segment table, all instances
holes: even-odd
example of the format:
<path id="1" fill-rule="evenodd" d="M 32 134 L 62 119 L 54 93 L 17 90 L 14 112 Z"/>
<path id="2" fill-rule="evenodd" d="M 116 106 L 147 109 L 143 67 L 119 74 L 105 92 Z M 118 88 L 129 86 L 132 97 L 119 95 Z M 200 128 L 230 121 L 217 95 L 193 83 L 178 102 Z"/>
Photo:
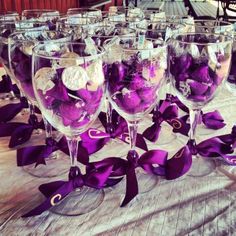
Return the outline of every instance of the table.
<path id="1" fill-rule="evenodd" d="M 37 189 L 40 184 L 60 179 L 65 179 L 66 175 L 49 179 L 37 178 L 31 176 L 26 173 L 20 168 L 16 166 L 16 150 L 10 150 L 7 146 L 8 142 L 8 138 L 0 138 L 0 174 L 1 178 L 0 185 L 0 223 L 14 212 L 16 213 L 4 228 L 0 231 L 0 235 L 81 235 L 126 235 L 166 235 L 170 236 L 175 235 L 235 235 L 236 223 L 236 183 L 217 170 L 207 177 L 196 178 L 185 176 L 173 181 L 167 181 L 161 178 L 157 186 L 151 191 L 147 193 L 138 195 L 128 206 L 121 208 L 119 206 L 124 196 L 125 187 L 125 179 L 113 189 L 106 189 L 104 202 L 95 210 L 88 214 L 77 217 L 65 217 L 46 212 L 39 216 L 24 219 L 19 216 L 31 209 L 42 200 L 42 196 Z M 230 132 L 231 129 L 236 120 L 236 100 L 224 87 L 213 101 L 206 107 L 205 111 L 213 111 L 217 106 L 227 123 L 226 127 L 218 131 L 213 131 L 207 135 L 198 135 L 198 140 L 202 140 L 208 137 Z M 183 138 L 178 137 L 172 143 L 165 146 L 150 145 L 149 148 L 162 148 L 168 150 L 173 155 L 183 144 Z M 128 145 L 121 143 L 105 150 L 120 150 L 124 148 L 128 149 Z M 44 134 L 32 137 L 30 144 L 42 142 Z M 96 154 L 93 160 L 108 156 L 109 153 L 100 152 Z M 143 123 L 141 128 L 145 127 L 148 121 L 148 117 Z M 15 120 L 21 120 L 23 116 L 19 115 Z M 228 190 L 225 189 L 226 185 Z"/>

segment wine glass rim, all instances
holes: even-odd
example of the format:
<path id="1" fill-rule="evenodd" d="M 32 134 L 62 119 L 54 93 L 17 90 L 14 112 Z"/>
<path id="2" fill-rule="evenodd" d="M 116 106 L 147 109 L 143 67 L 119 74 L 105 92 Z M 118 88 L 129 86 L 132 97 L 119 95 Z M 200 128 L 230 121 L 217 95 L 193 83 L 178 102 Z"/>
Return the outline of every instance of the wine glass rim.
<path id="1" fill-rule="evenodd" d="M 165 22 L 159 21 L 149 21 L 146 23 L 151 24 L 155 23 L 153 24 L 160 23 L 162 26 L 163 24 L 167 26 L 166 29 L 168 26 L 168 24 L 173 24 L 182 26 L 179 28 L 175 28 L 177 29 L 181 29 L 187 26 L 186 25 L 186 24 L 181 22 L 163 21 Z M 138 29 L 149 31 L 154 31 L 159 32 L 167 30 L 165 29 L 148 29 L 138 25 L 137 28 Z M 173 30 L 175 30 L 174 28 Z"/>
<path id="2" fill-rule="evenodd" d="M 124 51 L 129 52 L 133 52 L 137 51 L 146 52 L 158 50 L 158 49 L 167 47 L 167 42 L 163 41 L 160 41 L 161 44 L 157 46 L 159 47 L 153 48 L 128 48 L 122 47 L 122 46 L 121 44 L 121 49 Z M 103 46 L 107 47 L 106 46 L 106 45 L 110 40 L 111 42 L 112 38 L 105 40 Z M 158 39 L 146 38 L 145 37 L 146 40 L 155 41 Z M 139 38 L 136 36 L 132 37 L 131 39 L 131 37 L 127 38 L 127 40 L 136 38 L 137 39 Z M 121 39 L 122 41 L 122 38 Z"/>
<path id="3" fill-rule="evenodd" d="M 98 35 L 95 33 L 92 34 L 88 33 L 89 38 L 90 37 L 105 38 L 109 39 L 114 37 L 117 36 L 122 38 L 123 37 L 130 36 L 130 34 L 134 33 L 135 35 L 136 31 L 136 30 L 132 28 L 123 26 L 106 25 L 101 26 L 103 25 L 99 26 L 97 26 L 96 30 L 102 28 L 107 28 L 114 27 L 116 30 L 116 28 L 121 29 L 126 29 L 130 32 L 127 32 L 127 34 L 117 35 Z"/>
<path id="4" fill-rule="evenodd" d="M 14 11 L 0 11 L 0 16 L 14 15 L 20 16 L 19 15 L 19 13 Z"/>
<path id="5" fill-rule="evenodd" d="M 67 16 L 60 18 L 61 19 L 57 21 L 57 25 L 63 25 L 61 24 L 68 26 L 79 26 L 88 25 L 88 22 L 85 23 L 79 22 L 80 23 L 76 22 L 68 22 L 68 19 L 86 19 L 90 20 L 93 19 L 96 21 L 89 23 L 93 25 L 101 22 L 101 19 L 96 17 L 97 16 L 82 16 L 70 15 L 68 16 L 67 14 Z"/>
<path id="6" fill-rule="evenodd" d="M 36 56 L 47 59 L 59 60 L 62 58 L 55 56 L 48 56 L 41 53 L 39 53 L 40 48 L 45 47 L 46 43 L 44 42 L 39 42 L 39 44 L 38 44 L 34 47 L 32 51 L 34 56 Z M 86 61 L 86 59 L 95 59 L 95 58 L 103 56 L 105 53 L 106 52 L 104 48 L 100 46 L 96 46 L 96 47 L 98 50 L 100 52 L 94 55 L 84 56 L 73 57 L 73 59 L 82 60 Z M 85 43 L 73 42 L 67 41 L 69 42 L 63 42 L 64 44 L 67 43 L 70 45 L 81 45 L 86 46 L 86 44 Z M 66 60 L 70 61 L 72 58 L 68 56 L 69 57 L 63 56 L 63 60 L 68 61 Z M 54 41 L 53 44 L 62 44 L 62 42 Z"/>
<path id="7" fill-rule="evenodd" d="M 43 21 L 36 20 L 30 19 L 22 19 L 20 20 L 15 20 L 14 23 L 20 23 L 18 24 L 25 23 L 29 23 L 40 24 L 44 25 L 42 24 L 47 25 L 47 22 Z"/>
<path id="8" fill-rule="evenodd" d="M 145 20 L 145 18 L 141 16 L 137 16 L 133 17 L 129 16 L 125 16 L 125 21 L 123 21 L 119 19 L 109 18 L 109 22 L 116 23 L 138 23 L 136 24 L 140 23 L 140 21 Z M 137 21 L 138 18 L 139 21 Z"/>
<path id="9" fill-rule="evenodd" d="M 206 19 L 202 20 L 195 20 L 194 18 L 193 22 L 185 22 L 185 24 L 190 25 L 195 25 L 195 23 L 200 22 L 212 22 L 219 23 L 219 25 L 214 25 L 210 26 L 212 25 L 207 25 L 207 27 L 212 28 L 216 27 L 217 26 L 232 26 L 233 28 L 233 24 L 229 22 L 226 21 L 216 20 L 207 19 L 209 20 Z M 206 25 L 196 25 L 199 27 L 206 27 Z M 223 24 L 223 25 L 221 24 L 222 22 Z"/>
<path id="10" fill-rule="evenodd" d="M 43 12 L 47 13 L 48 12 L 53 13 L 54 12 L 59 13 L 59 11 L 55 9 L 26 9 L 22 11 L 22 16 L 24 13 L 31 12 L 36 12 L 45 13 Z"/>
<path id="11" fill-rule="evenodd" d="M 101 10 L 97 8 L 90 8 L 84 7 L 86 8 L 82 8 L 78 7 L 80 8 L 69 8 L 67 11 L 67 13 L 68 15 L 71 10 L 72 12 L 75 11 L 75 12 L 78 11 L 77 13 L 82 12 L 86 12 L 84 13 L 89 12 L 100 12 Z"/>
<path id="12" fill-rule="evenodd" d="M 50 32 L 60 34 L 58 33 L 63 34 L 63 37 L 61 38 L 45 40 L 43 41 L 53 41 L 53 42 L 57 40 L 62 39 L 68 38 L 68 41 L 71 36 L 72 36 L 69 32 L 63 31 L 52 30 L 46 29 L 48 30 L 42 29 L 35 29 L 31 30 L 31 28 L 28 32 L 28 30 L 17 31 L 12 33 L 8 38 L 11 38 L 9 39 L 15 41 L 20 42 L 37 41 L 39 40 L 33 39 L 32 40 L 26 39 L 15 39 L 14 37 L 21 34 L 23 35 L 28 33 L 35 32 Z M 39 42 L 41 42 L 40 40 Z"/>
<path id="13" fill-rule="evenodd" d="M 233 37 L 229 36 L 230 35 L 225 35 L 217 33 L 201 33 L 193 32 L 190 32 L 186 33 L 178 33 L 171 37 L 171 41 L 174 42 L 172 41 L 181 42 L 183 44 L 190 45 L 195 44 L 193 45 L 198 45 L 202 46 L 207 45 L 224 44 L 227 42 L 233 41 Z M 189 35 L 191 36 L 196 35 L 209 35 L 210 37 L 210 35 L 221 37 L 223 37 L 227 40 L 220 42 L 209 42 L 205 43 L 195 42 L 187 42 L 180 40 L 182 39 L 177 39 L 178 36 L 186 36 Z"/>

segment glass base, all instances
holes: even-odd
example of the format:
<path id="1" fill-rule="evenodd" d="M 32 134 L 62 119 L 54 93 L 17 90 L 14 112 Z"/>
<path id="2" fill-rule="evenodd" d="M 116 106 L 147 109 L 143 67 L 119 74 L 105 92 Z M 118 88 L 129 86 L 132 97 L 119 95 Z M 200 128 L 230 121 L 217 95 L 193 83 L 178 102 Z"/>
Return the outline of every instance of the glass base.
<path id="1" fill-rule="evenodd" d="M 164 122 L 163 124 L 162 122 L 160 134 L 158 139 L 156 143 L 159 146 L 170 144 L 172 142 L 177 138 L 176 134 L 172 131 L 172 127 L 166 123 Z"/>
<path id="2" fill-rule="evenodd" d="M 137 169 L 136 170 L 136 175 L 138 183 L 139 190 L 139 194 L 141 194 L 149 192 L 154 189 L 157 184 L 158 184 L 159 180 L 158 176 L 146 173 L 143 169 L 139 168 Z"/>
<path id="3" fill-rule="evenodd" d="M 202 136 L 210 135 L 214 135 L 218 130 L 211 129 L 206 127 L 204 124 L 201 124 L 197 126 L 197 129 L 196 134 L 201 137 Z"/>
<path id="4" fill-rule="evenodd" d="M 65 154 L 60 152 L 53 152 L 51 156 L 45 159 L 46 161 L 46 165 L 41 165 L 41 164 L 36 167 L 35 168 L 35 163 L 33 164 L 22 167 L 23 170 L 29 174 L 35 177 L 40 178 L 50 178 L 62 175 L 68 172 L 70 165 L 69 157 Z"/>
<path id="5" fill-rule="evenodd" d="M 72 192 L 60 202 L 56 205 L 50 209 L 51 212 L 59 215 L 68 216 L 76 216 L 88 213 L 94 210 L 98 207 L 100 206 L 104 199 L 105 194 L 103 189 L 99 190 L 87 187 L 82 188 Z"/>
<path id="6" fill-rule="evenodd" d="M 149 192 L 153 189 L 155 188 L 159 181 L 159 177 L 158 176 L 146 173 L 143 169 L 139 168 L 137 168 L 136 171 L 136 175 L 138 183 L 139 190 L 139 194 L 141 194 Z M 121 194 L 125 193 L 126 189 L 126 176 L 123 176 L 123 180 L 116 185 L 107 188 L 107 191 L 110 192 L 114 192 L 118 194 L 123 193 Z"/>
<path id="7" fill-rule="evenodd" d="M 130 148 L 129 144 L 126 143 L 118 139 L 110 139 L 104 146 L 102 149 L 92 155 L 96 158 L 101 157 L 121 157 L 127 157 L 127 154 Z"/>
<path id="8" fill-rule="evenodd" d="M 216 164 L 214 160 L 212 160 L 198 156 L 199 157 L 193 157 L 192 162 L 192 166 L 190 170 L 187 174 L 188 176 L 197 177 L 201 177 L 206 176 L 212 173 L 216 168 Z"/>

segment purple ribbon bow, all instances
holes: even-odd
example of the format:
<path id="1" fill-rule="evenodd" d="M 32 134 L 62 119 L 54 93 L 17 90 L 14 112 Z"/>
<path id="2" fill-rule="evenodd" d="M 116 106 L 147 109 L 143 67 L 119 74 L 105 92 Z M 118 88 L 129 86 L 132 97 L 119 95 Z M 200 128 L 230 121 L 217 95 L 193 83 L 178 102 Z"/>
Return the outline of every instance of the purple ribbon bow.
<path id="1" fill-rule="evenodd" d="M 46 138 L 45 143 L 45 145 L 32 146 L 26 147 L 21 148 L 17 150 L 17 166 L 22 166 L 29 165 L 35 163 L 36 163 L 35 167 L 36 167 L 40 164 L 42 164 L 46 165 L 45 159 L 49 157 L 52 153 L 59 150 L 63 152 L 68 155 L 69 155 L 69 151 L 66 138 L 63 136 L 58 142 L 55 140 L 51 138 Z M 82 164 L 87 165 L 89 161 L 87 150 L 82 147 L 78 146 L 78 159 Z"/>
<path id="2" fill-rule="evenodd" d="M 226 125 L 223 118 L 217 109 L 214 111 L 203 114 L 203 112 L 201 112 L 201 116 L 199 118 L 199 123 L 203 122 L 206 127 L 211 129 L 215 129 L 215 130 L 223 128 Z M 167 100 L 168 100 L 172 103 L 174 103 L 182 110 L 187 113 L 189 113 L 189 109 L 179 100 L 177 96 L 174 96 L 170 94 L 167 94 Z"/>
<path id="3" fill-rule="evenodd" d="M 68 194 L 72 192 L 77 188 L 81 188 L 84 186 L 86 186 L 97 189 L 100 189 L 107 186 L 107 181 L 110 175 L 112 170 L 112 166 L 108 166 L 99 168 L 94 171 L 88 172 L 84 175 L 82 175 L 78 167 L 71 167 L 69 174 L 69 181 L 57 181 L 41 185 L 39 188 L 40 192 L 46 197 L 46 200 L 41 204 L 21 217 L 27 217 L 39 215 L 64 199 Z"/>
<path id="4" fill-rule="evenodd" d="M 206 127 L 211 129 L 215 129 L 215 130 L 223 128 L 226 124 L 225 125 L 224 120 L 223 118 L 219 112 L 218 110 L 214 110 L 216 111 L 205 113 L 206 114 L 201 113 L 201 117 L 199 118 L 202 119 L 198 122 L 200 122 L 202 121 Z"/>
<path id="5" fill-rule="evenodd" d="M 207 139 L 196 145 L 190 140 L 187 145 L 190 147 L 192 153 L 196 155 L 197 154 L 207 158 L 216 158 L 216 157 L 220 158 L 228 164 L 231 165 L 236 165 L 236 155 L 228 155 L 233 153 L 236 146 L 236 126 L 234 126 L 231 133 L 214 137 Z"/>
<path id="6" fill-rule="evenodd" d="M 0 93 L 7 93 L 11 91 L 12 91 L 12 85 L 10 77 L 8 75 L 4 75 L 3 74 L 2 79 L 0 82 Z"/>
<path id="7" fill-rule="evenodd" d="M 20 102 L 15 104 L 8 104 L 2 107 L 0 107 L 0 115 L 1 113 L 0 119 L 0 123 L 9 121 L 15 117 L 22 109 L 27 108 L 28 108 L 28 103 L 26 98 L 25 97 L 21 97 L 20 100 Z"/>
<path id="8" fill-rule="evenodd" d="M 93 169 L 97 169 L 106 166 L 112 166 L 112 170 L 110 176 L 110 180 L 113 177 L 122 176 L 126 175 L 126 192 L 124 200 L 122 202 L 121 207 L 122 207 L 129 203 L 138 193 L 138 183 L 135 171 L 136 167 L 141 167 L 146 172 L 150 174 L 160 175 L 164 175 L 165 172 L 164 167 L 167 160 L 167 155 L 168 155 L 166 151 L 158 150 L 151 150 L 146 152 L 139 157 L 135 151 L 131 151 L 128 153 L 127 160 L 124 159 L 111 157 L 97 162 L 90 163 L 88 168 Z M 158 167 L 154 167 L 154 165 L 158 165 Z"/>
<path id="9" fill-rule="evenodd" d="M 113 127 L 112 132 L 108 133 L 105 132 L 97 129 L 91 128 L 84 132 L 81 136 L 82 141 L 80 141 L 79 146 L 87 149 L 89 155 L 94 153 L 98 151 L 103 148 L 104 145 L 112 138 L 117 138 L 126 143 L 129 143 L 129 137 L 127 125 L 126 121 L 123 118 L 119 117 L 121 118 L 117 118 L 117 121 L 113 123 Z M 138 147 L 142 149 L 147 151 L 148 149 L 145 141 L 141 134 L 137 134 L 136 145 Z M 105 128 L 106 126 L 106 120 L 105 115 L 106 114 L 102 113 L 98 116 Z"/>
<path id="10" fill-rule="evenodd" d="M 153 120 L 154 124 L 143 132 L 143 136 L 150 141 L 155 142 L 159 137 L 159 136 L 161 129 L 161 123 L 165 121 L 172 126 L 173 130 L 173 132 L 177 132 L 182 134 L 187 135 L 189 130 L 190 125 L 186 123 L 187 117 L 183 116 L 185 117 L 178 118 L 178 107 L 171 102 L 166 100 L 162 101 L 161 101 L 159 106 L 157 110 L 153 112 Z"/>
<path id="11" fill-rule="evenodd" d="M 19 122 L 4 123 L 0 124 L 0 137 L 2 137 L 11 136 L 9 144 L 9 148 L 13 148 L 24 143 L 29 140 L 31 136 L 34 129 L 44 129 L 44 125 L 43 121 L 40 121 L 40 123 L 35 115 L 30 115 L 30 117 L 28 121 L 28 124 Z"/>
<path id="12" fill-rule="evenodd" d="M 20 93 L 20 92 L 17 86 L 15 85 L 17 84 L 12 84 L 10 77 L 7 75 L 3 75 L 2 77 L 2 81 L 0 81 L 0 93 L 8 93 L 12 91 L 16 94 L 19 95 Z"/>

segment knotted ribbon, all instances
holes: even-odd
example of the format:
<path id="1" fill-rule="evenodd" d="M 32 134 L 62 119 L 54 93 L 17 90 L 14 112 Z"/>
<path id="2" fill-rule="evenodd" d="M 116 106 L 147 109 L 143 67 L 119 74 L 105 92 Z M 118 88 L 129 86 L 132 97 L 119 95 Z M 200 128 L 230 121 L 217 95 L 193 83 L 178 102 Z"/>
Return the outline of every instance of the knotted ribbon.
<path id="1" fill-rule="evenodd" d="M 201 156 L 208 158 L 220 158 L 228 164 L 231 165 L 236 165 L 236 155 L 231 155 L 236 147 L 236 126 L 234 126 L 230 134 L 227 134 L 213 137 L 203 141 L 198 144 L 194 145 L 196 144 L 194 142 L 190 140 L 187 145 L 188 145 L 191 150 L 192 154 L 195 155 L 199 154 Z"/>
<path id="2" fill-rule="evenodd" d="M 90 163 L 88 167 L 94 169 L 100 168 L 106 166 L 113 166 L 110 178 L 120 176 L 126 175 L 126 192 L 125 197 L 121 204 L 121 208 L 122 207 L 129 203 L 138 193 L 138 183 L 135 171 L 136 167 L 140 167 L 147 173 L 156 175 L 165 176 L 167 180 L 170 180 L 178 178 L 187 173 L 191 166 L 192 162 L 192 156 L 189 147 L 185 146 L 178 151 L 171 159 L 167 159 L 168 155 L 167 151 L 159 150 L 151 150 L 146 152 L 139 157 L 137 153 L 132 151 L 129 152 L 126 161 L 125 159 L 110 157 L 97 162 Z"/>
<path id="3" fill-rule="evenodd" d="M 9 148 L 13 148 L 24 143 L 29 140 L 32 134 L 33 130 L 38 129 L 44 129 L 44 125 L 43 121 L 38 122 L 37 116 L 34 115 L 30 115 L 28 122 L 28 124 L 26 123 L 17 122 L 5 123 L 0 124 L 0 137 L 12 136 L 11 137 L 9 143 Z"/>
<path id="4" fill-rule="evenodd" d="M 17 86 L 15 85 L 17 84 L 12 84 L 10 77 L 8 75 L 4 75 L 3 74 L 2 79 L 0 82 L 0 93 L 8 93 L 12 91 L 15 93 L 13 94 L 19 95 L 20 93 L 20 92 Z"/>
<path id="5" fill-rule="evenodd" d="M 117 138 L 126 143 L 130 143 L 127 125 L 126 121 L 122 118 L 121 117 L 116 119 L 118 121 L 113 123 L 113 131 L 109 133 L 97 129 L 91 128 L 89 129 L 80 136 L 81 138 L 81 142 L 80 140 L 79 146 L 87 149 L 89 155 L 94 153 L 98 151 L 103 148 L 103 147 L 109 140 L 113 138 Z M 146 143 L 144 139 L 141 134 L 137 134 L 136 145 L 138 147 L 144 150 L 148 150 Z M 104 127 L 106 127 L 105 114 L 103 113 L 99 115 L 99 117 Z"/>
<path id="6" fill-rule="evenodd" d="M 106 187 L 108 185 L 107 182 L 112 170 L 112 166 L 102 167 L 95 171 L 87 172 L 85 175 L 81 174 L 80 169 L 76 166 L 70 168 L 69 177 L 69 181 L 57 181 L 41 185 L 39 188 L 40 192 L 46 197 L 46 200 L 41 204 L 24 215 L 22 216 L 25 217 L 40 215 L 43 212 L 49 209 L 61 201 L 69 194 L 74 191 L 78 188 L 83 188 L 83 186 L 87 186 L 92 188 L 99 189 Z M 118 183 L 116 181 L 110 184 L 110 185 Z"/>
<path id="7" fill-rule="evenodd" d="M 3 74 L 2 79 L 0 82 L 0 93 L 7 93 L 11 91 L 12 91 L 12 85 L 10 77 L 8 75 L 4 75 Z"/>
<path id="8" fill-rule="evenodd" d="M 143 136 L 150 141 L 155 142 L 159 137 L 159 136 L 161 129 L 161 125 L 164 121 L 171 125 L 173 129 L 172 130 L 176 133 L 180 133 L 186 136 L 188 136 L 189 128 L 190 130 L 190 124 L 186 121 L 188 121 L 189 115 L 181 116 L 183 117 L 178 117 L 178 111 L 177 107 L 173 104 L 173 101 L 163 100 L 165 101 L 161 101 L 159 106 L 157 110 L 153 112 L 153 125 L 148 128 L 143 132 Z M 215 111 L 206 113 L 204 114 L 201 112 L 198 123 L 199 123 L 203 122 L 206 127 L 212 129 L 220 129 L 224 127 L 225 125 L 224 120 L 220 114 L 216 109 Z M 175 100 L 178 102 L 180 100 Z"/>
<path id="9" fill-rule="evenodd" d="M 12 104 L 8 104 L 2 107 L 0 107 L 0 115 L 1 113 L 0 119 L 0 123 L 9 121 L 13 119 L 22 109 L 27 108 L 28 108 L 28 103 L 26 98 L 25 97 L 21 97 L 19 103 Z"/>
<path id="10" fill-rule="evenodd" d="M 165 171 L 164 172 L 164 167 L 167 160 L 167 155 L 168 155 L 166 151 L 158 150 L 151 150 L 146 152 L 139 157 L 136 151 L 130 151 L 127 156 L 127 159 L 115 158 L 114 157 L 106 158 L 100 161 L 90 163 L 88 167 L 90 171 L 92 169 L 97 169 L 103 167 L 111 166 L 113 167 L 110 175 L 111 179 L 113 177 L 122 176 L 126 175 L 126 192 L 125 197 L 121 204 L 121 208 L 122 207 L 129 203 L 138 193 L 138 183 L 135 171 L 136 167 L 141 167 L 144 171 L 150 174 L 160 175 L 164 175 Z M 153 166 L 158 165 L 157 168 Z"/>
<path id="11" fill-rule="evenodd" d="M 223 118 L 217 109 L 216 111 L 206 113 L 204 114 L 201 110 L 201 112 L 198 123 L 204 122 L 203 123 L 207 128 L 214 129 L 220 129 L 224 127 L 226 125 Z M 171 103 L 175 103 L 181 110 L 187 113 L 189 113 L 189 111 L 188 107 L 183 104 L 178 98 L 177 96 L 174 96 L 170 94 L 167 94 L 167 100 L 171 102 Z"/>
<path id="12" fill-rule="evenodd" d="M 59 150 L 63 152 L 68 155 L 69 155 L 69 151 L 66 138 L 63 136 L 58 142 L 52 138 L 46 138 L 45 143 L 45 145 L 42 145 L 25 147 L 18 149 L 17 150 L 17 166 L 22 166 L 29 165 L 35 163 L 36 163 L 35 167 L 36 167 L 40 164 L 42 164 L 46 165 L 46 163 L 45 159 L 49 157 L 52 153 L 57 151 Z M 88 155 L 87 150 L 82 147 L 78 146 L 78 155 L 77 159 L 84 165 L 88 164 L 89 160 L 89 156 Z"/>
<path id="13" fill-rule="evenodd" d="M 159 137 L 159 136 L 161 129 L 161 123 L 165 121 L 172 126 L 173 130 L 173 132 L 178 132 L 187 135 L 189 130 L 189 124 L 186 123 L 187 117 L 183 116 L 185 117 L 178 118 L 178 107 L 174 104 L 171 102 L 166 100 L 162 100 L 159 105 L 155 111 L 153 111 L 153 125 L 148 128 L 143 132 L 143 136 L 150 141 L 155 142 Z"/>

